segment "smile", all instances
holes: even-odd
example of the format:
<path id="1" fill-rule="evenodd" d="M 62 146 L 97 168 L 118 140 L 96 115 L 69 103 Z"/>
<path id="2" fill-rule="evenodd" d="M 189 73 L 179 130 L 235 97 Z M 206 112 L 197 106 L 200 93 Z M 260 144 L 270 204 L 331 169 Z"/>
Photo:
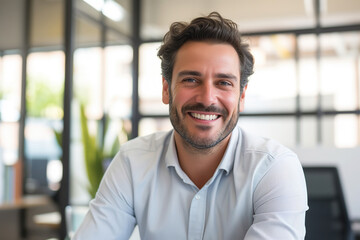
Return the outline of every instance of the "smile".
<path id="1" fill-rule="evenodd" d="M 204 120 L 214 120 L 220 117 L 219 115 L 210 114 L 212 115 L 207 114 L 191 113 L 190 114 L 191 116 L 197 119 Z"/>

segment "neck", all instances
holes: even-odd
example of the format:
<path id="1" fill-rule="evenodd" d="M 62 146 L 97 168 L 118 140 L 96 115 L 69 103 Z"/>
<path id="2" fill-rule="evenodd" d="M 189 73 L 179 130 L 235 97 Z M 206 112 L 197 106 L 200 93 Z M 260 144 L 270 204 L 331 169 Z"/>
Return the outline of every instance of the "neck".
<path id="1" fill-rule="evenodd" d="M 180 135 L 175 132 L 175 141 L 179 163 L 182 169 L 200 190 L 213 175 L 218 166 L 222 159 L 228 144 L 231 134 L 222 141 L 215 146 L 210 148 L 203 149 L 199 149 L 192 146 L 183 139 Z"/>

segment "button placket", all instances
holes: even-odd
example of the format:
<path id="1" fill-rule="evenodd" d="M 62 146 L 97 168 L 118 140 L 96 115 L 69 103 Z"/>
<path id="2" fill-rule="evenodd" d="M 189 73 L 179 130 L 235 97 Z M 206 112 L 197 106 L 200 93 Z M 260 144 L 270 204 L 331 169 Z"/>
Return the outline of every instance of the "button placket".
<path id="1" fill-rule="evenodd" d="M 206 206 L 206 201 L 207 189 L 201 189 L 194 197 L 191 203 L 189 217 L 189 226 L 188 239 L 191 240 L 201 240 L 203 236 L 204 226 L 205 226 Z"/>

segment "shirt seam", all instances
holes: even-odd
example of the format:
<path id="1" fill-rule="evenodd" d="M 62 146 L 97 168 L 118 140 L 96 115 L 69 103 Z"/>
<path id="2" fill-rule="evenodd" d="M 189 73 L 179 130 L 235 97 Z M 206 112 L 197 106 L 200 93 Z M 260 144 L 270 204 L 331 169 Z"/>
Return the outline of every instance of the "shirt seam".
<path id="1" fill-rule="evenodd" d="M 112 205 L 114 205 L 107 199 L 106 199 L 104 195 L 100 192 L 98 192 L 97 194 L 97 198 L 98 197 L 107 203 L 107 204 Z M 122 196 L 121 199 L 123 199 L 125 203 L 128 206 L 126 207 L 132 208 L 129 204 L 127 200 Z M 116 211 L 121 211 L 116 207 L 114 208 L 112 209 Z M 116 195 L 118 195 L 114 193 L 114 192 L 110 190 L 112 194 Z M 129 215 L 131 213 L 127 211 L 126 211 Z"/>
<path id="2" fill-rule="evenodd" d="M 273 159 L 279 158 L 280 157 L 286 154 L 296 155 L 292 152 L 293 151 L 287 150 L 283 151 L 275 155 L 267 151 L 252 149 L 246 149 L 248 150 L 244 150 L 244 152 L 249 152 L 260 153 L 265 154 Z"/>
<path id="3" fill-rule="evenodd" d="M 261 177 L 258 182 L 254 189 L 253 194 L 252 192 L 253 197 L 260 183 L 263 179 L 269 172 L 274 166 L 275 164 L 279 164 L 279 160 L 275 162 L 274 162 Z M 281 153 L 275 157 L 272 154 L 268 153 L 267 154 L 268 156 L 266 157 L 271 157 L 272 160 L 275 160 L 281 157 L 286 154 L 290 154 L 289 153 L 296 156 L 295 154 L 288 150 Z M 277 198 L 279 197 L 273 197 L 273 198 L 268 200 L 259 206 L 255 209 L 255 208 L 253 209 L 254 213 L 258 208 L 267 202 Z M 261 152 L 266 153 L 265 151 L 258 151 L 256 152 Z M 300 195 L 296 195 L 296 196 L 300 196 L 303 194 L 298 194 Z"/>

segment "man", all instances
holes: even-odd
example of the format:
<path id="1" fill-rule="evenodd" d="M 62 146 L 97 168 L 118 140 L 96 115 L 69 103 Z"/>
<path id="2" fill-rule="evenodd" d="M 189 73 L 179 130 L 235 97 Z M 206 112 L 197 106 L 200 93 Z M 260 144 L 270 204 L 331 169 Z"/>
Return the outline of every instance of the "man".
<path id="1" fill-rule="evenodd" d="M 90 210 L 74 239 L 128 239 L 137 224 L 142 239 L 166 240 L 173 239 L 230 239 L 272 239 L 277 240 L 304 239 L 305 231 L 305 213 L 308 207 L 306 189 L 302 168 L 295 154 L 275 141 L 253 136 L 244 131 L 237 126 L 239 114 L 244 108 L 244 101 L 248 78 L 253 73 L 253 59 L 246 44 L 242 42 L 236 24 L 229 20 L 223 18 L 217 13 L 212 13 L 208 16 L 195 19 L 189 24 L 177 22 L 173 24 L 168 32 L 158 53 L 161 60 L 163 78 L 162 101 L 169 105 L 170 119 L 175 130 L 165 133 L 159 133 L 135 139 L 123 145 L 104 176 L 96 197 L 90 204 Z"/>

